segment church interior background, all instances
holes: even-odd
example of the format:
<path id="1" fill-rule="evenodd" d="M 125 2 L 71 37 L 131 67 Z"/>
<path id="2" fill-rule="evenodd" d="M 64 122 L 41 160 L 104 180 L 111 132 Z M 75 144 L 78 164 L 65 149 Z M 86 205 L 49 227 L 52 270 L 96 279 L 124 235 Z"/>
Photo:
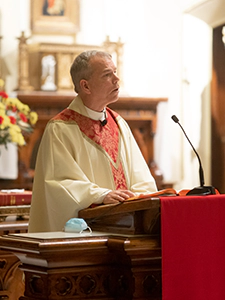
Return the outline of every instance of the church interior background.
<path id="1" fill-rule="evenodd" d="M 12 97 L 17 97 L 19 92 L 28 93 L 33 89 L 45 91 L 47 83 L 47 91 L 58 93 L 71 94 L 73 91 L 66 74 L 61 78 L 61 87 L 54 80 L 37 85 L 31 75 L 38 76 L 40 81 L 46 66 L 52 66 L 52 79 L 54 75 L 55 58 L 48 54 L 47 63 L 42 62 L 45 67 L 37 66 L 36 54 L 42 51 L 49 52 L 48 47 L 52 48 L 59 44 L 65 48 L 78 49 L 81 44 L 88 48 L 99 47 L 108 41 L 111 46 L 121 44 L 122 50 L 117 61 L 121 79 L 121 97 L 133 97 L 162 98 L 167 100 L 159 103 L 157 107 L 157 117 L 156 132 L 154 138 L 154 160 L 162 173 L 165 183 L 172 184 L 175 189 L 187 189 L 199 185 L 198 160 L 180 130 L 171 119 L 172 114 L 176 114 L 202 159 L 205 175 L 205 183 L 210 185 L 212 180 L 211 175 L 212 164 L 211 157 L 211 95 L 212 67 L 212 44 L 213 30 L 225 23 L 224 5 L 223 0 L 206 1 L 200 0 L 106 0 L 67 0 L 54 2 L 63 2 L 68 9 L 61 12 L 56 16 L 52 13 L 46 14 L 43 9 L 46 1 L 34 0 L 0 0 L 1 70 L 1 76 L 5 81 L 5 91 Z M 17 149 L 12 149 L 0 155 L 0 177 L 5 180 L 11 176 L 15 179 L 17 170 L 13 166 L 18 164 Z M 20 46 L 23 39 L 33 55 L 33 72 L 27 78 L 33 82 L 22 83 L 21 66 L 22 59 Z M 2 161 L 7 162 L 7 171 L 1 171 Z M 67 67 L 69 74 L 69 67 L 68 60 L 64 59 L 64 73 Z M 220 45 L 223 45 L 221 29 Z"/>

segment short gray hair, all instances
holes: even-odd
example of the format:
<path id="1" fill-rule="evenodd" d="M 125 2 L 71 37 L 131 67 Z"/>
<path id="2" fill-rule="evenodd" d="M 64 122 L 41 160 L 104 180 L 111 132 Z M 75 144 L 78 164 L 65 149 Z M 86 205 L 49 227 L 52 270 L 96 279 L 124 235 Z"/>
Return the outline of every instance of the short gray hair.
<path id="1" fill-rule="evenodd" d="M 91 58 L 97 56 L 110 59 L 112 58 L 111 54 L 108 53 L 103 51 L 93 50 L 89 50 L 91 51 L 85 51 L 78 55 L 73 62 L 71 66 L 70 71 L 71 76 L 74 86 L 76 92 L 79 93 L 80 89 L 80 82 L 82 79 L 89 80 L 91 76 L 93 71 L 90 63 Z"/>

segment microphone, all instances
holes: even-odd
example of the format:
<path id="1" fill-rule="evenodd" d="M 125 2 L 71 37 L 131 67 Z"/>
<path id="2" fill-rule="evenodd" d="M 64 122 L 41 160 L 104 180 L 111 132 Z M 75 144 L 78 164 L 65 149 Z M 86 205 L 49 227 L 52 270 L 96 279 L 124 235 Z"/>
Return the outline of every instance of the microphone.
<path id="1" fill-rule="evenodd" d="M 205 195 L 216 194 L 215 188 L 212 186 L 204 186 L 204 173 L 199 155 L 198 154 L 183 128 L 179 122 L 179 119 L 174 115 L 171 117 L 173 121 L 179 125 L 188 141 L 196 155 L 198 159 L 199 163 L 199 170 L 200 186 L 193 189 L 189 191 L 186 195 Z"/>
<path id="2" fill-rule="evenodd" d="M 102 121 L 100 120 L 101 125 L 104 126 L 107 124 L 107 119 L 105 119 Z"/>
<path id="3" fill-rule="evenodd" d="M 103 112 L 104 115 L 104 119 L 102 120 L 100 120 L 101 125 L 104 126 L 106 125 L 108 121 L 107 122 L 106 109 L 104 109 Z"/>

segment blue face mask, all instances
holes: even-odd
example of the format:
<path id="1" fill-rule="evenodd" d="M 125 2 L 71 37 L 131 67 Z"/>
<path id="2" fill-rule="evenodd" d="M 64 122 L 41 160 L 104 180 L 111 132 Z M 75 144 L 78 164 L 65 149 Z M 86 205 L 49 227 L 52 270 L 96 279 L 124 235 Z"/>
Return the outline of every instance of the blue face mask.
<path id="1" fill-rule="evenodd" d="M 64 229 L 65 232 L 72 232 L 81 233 L 87 229 L 89 229 L 90 233 L 92 233 L 92 231 L 90 227 L 87 224 L 84 219 L 80 218 L 72 218 L 66 222 Z"/>

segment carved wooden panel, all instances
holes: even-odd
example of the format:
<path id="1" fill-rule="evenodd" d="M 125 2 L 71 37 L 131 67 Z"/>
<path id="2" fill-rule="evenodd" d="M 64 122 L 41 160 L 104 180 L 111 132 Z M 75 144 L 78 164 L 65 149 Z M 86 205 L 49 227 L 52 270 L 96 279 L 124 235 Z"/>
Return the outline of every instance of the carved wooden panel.
<path id="1" fill-rule="evenodd" d="M 20 296 L 22 296 L 24 292 L 25 284 L 24 286 L 23 276 L 23 272 L 18 268 L 21 264 L 20 260 L 14 255 L 8 252 L 2 251 L 0 251 L 0 299 L 18 300 Z"/>
<path id="2" fill-rule="evenodd" d="M 120 299 L 129 300 L 133 299 L 142 300 L 161 300 L 162 296 L 161 287 L 161 251 L 158 239 L 155 239 L 148 236 L 129 237 L 123 236 L 94 236 L 62 238 L 46 238 L 16 236 L 2 237 L 1 240 L 2 247 L 6 247 L 8 250 L 12 249 L 20 257 L 25 275 L 25 293 L 19 300 L 41 299 L 45 300 L 49 299 L 56 300 L 63 299 L 97 299 L 101 300 Z"/>
<path id="3" fill-rule="evenodd" d="M 24 293 L 25 286 L 23 272 L 20 268 L 21 263 L 17 256 L 10 252 L 0 250 L 0 300 L 7 300 L 5 299 L 14 300 L 18 300 Z M 10 233 L 18 233 L 27 232 L 28 225 L 28 221 L 7 221 L 5 222 L 0 222 L 0 236 L 9 234 Z"/>

